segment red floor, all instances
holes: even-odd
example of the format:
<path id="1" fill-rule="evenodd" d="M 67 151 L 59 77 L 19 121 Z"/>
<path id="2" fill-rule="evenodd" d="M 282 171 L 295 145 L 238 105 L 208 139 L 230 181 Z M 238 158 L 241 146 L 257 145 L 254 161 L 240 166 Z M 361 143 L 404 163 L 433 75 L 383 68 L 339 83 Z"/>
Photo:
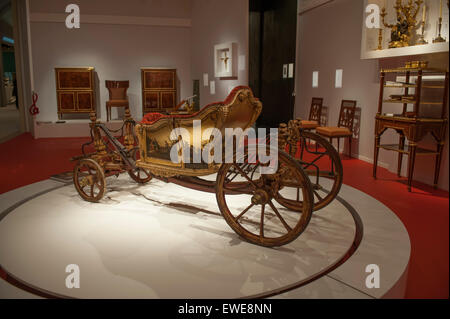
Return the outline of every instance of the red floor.
<path id="1" fill-rule="evenodd" d="M 409 273 L 407 293 L 407 298 L 449 298 L 449 193 L 415 182 L 412 194 L 408 192 L 403 179 L 398 179 L 396 175 L 382 168 L 379 169 L 378 180 L 372 179 L 372 165 L 356 159 L 349 159 L 343 156 L 344 174 L 344 183 L 360 190 L 372 196 L 382 202 L 398 215 L 408 230 L 412 246 L 412 253 Z M 46 179 L 55 174 L 71 170 L 73 165 L 69 158 L 80 154 L 80 148 L 82 143 L 88 140 L 87 138 L 42 139 L 34 140 L 30 134 L 24 134 L 0 145 L 0 193 Z"/>

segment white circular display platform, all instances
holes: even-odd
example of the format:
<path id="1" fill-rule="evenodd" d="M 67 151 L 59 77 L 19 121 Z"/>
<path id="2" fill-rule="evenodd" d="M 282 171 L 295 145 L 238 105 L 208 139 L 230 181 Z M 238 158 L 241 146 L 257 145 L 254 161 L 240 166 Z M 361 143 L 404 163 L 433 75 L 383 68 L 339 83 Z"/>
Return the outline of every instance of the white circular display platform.
<path id="1" fill-rule="evenodd" d="M 291 297 L 312 283 L 331 278 L 350 286 L 367 297 L 381 297 L 392 291 L 406 274 L 410 248 L 406 230 L 394 214 L 378 201 L 350 187 L 343 185 L 339 198 L 322 210 L 315 212 L 306 231 L 290 244 L 276 248 L 266 248 L 244 242 L 228 225 L 220 214 L 215 195 L 153 180 L 146 185 L 137 185 L 126 175 L 107 179 L 108 191 L 100 203 L 84 202 L 71 184 L 48 192 L 30 200 L 0 216 L 0 265 L 8 277 L 44 296 L 84 298 L 233 298 L 282 296 Z M 382 287 L 372 294 L 365 285 L 365 267 L 369 264 L 378 264 L 381 269 Z M 66 267 L 71 264 L 79 265 L 80 272 L 80 289 L 66 288 Z M 245 208 L 237 195 L 229 205 Z M 372 234 L 384 229 L 388 234 Z M 374 240 L 367 242 L 366 231 Z M 396 242 L 387 244 L 390 237 Z M 381 238 L 385 247 L 379 246 Z"/>

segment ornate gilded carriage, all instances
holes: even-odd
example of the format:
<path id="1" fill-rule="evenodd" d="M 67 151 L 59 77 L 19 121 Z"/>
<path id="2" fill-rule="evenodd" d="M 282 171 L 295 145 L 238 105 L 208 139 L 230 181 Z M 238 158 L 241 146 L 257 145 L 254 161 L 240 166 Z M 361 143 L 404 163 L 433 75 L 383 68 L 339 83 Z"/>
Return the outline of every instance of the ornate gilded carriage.
<path id="1" fill-rule="evenodd" d="M 223 137 L 225 133 L 225 128 L 239 128 L 244 131 L 255 123 L 262 109 L 262 103 L 256 99 L 247 87 L 237 87 L 230 94 L 228 99 L 223 102 L 209 104 L 196 113 L 189 115 L 175 115 L 167 116 L 157 113 L 146 114 L 141 124 L 136 125 L 136 134 L 139 140 L 140 158 L 137 162 L 137 166 L 147 170 L 154 175 L 162 177 L 171 177 L 180 175 L 189 176 L 202 176 L 216 173 L 220 167 L 221 163 L 193 163 L 193 155 L 195 151 L 201 151 L 205 145 L 212 141 L 213 135 L 206 133 L 212 129 L 218 129 Z M 171 158 L 170 151 L 180 140 L 171 140 L 170 135 L 176 129 L 181 129 L 180 131 L 187 135 L 184 139 L 187 143 L 186 147 L 191 149 L 189 161 L 184 161 L 181 155 L 179 163 L 174 163 Z M 196 139 L 193 122 L 197 120 L 201 121 L 200 141 Z"/>
<path id="2" fill-rule="evenodd" d="M 220 212 L 228 224 L 236 233 L 249 242 L 268 247 L 284 245 L 296 239 L 307 227 L 313 211 L 325 207 L 335 198 L 342 182 L 342 166 L 336 152 L 328 142 L 314 133 L 303 131 L 298 121 L 292 121 L 287 125 L 281 125 L 278 136 L 271 136 L 266 140 L 245 138 L 243 153 L 236 151 L 237 139 L 233 144 L 232 157 L 224 159 L 222 151 L 220 160 L 208 161 L 191 161 L 194 151 L 206 151 L 207 156 L 214 156 L 215 149 L 207 149 L 206 145 L 216 138 L 212 131 L 219 131 L 222 139 L 227 129 L 240 129 L 244 131 L 254 124 L 262 109 L 262 103 L 254 97 L 250 88 L 242 86 L 235 88 L 223 102 L 209 104 L 196 113 L 190 115 L 150 113 L 146 115 L 141 123 L 136 124 L 128 114 L 121 131 L 124 145 L 101 123 L 92 118 L 91 129 L 92 142 L 96 151 L 88 154 L 83 150 L 83 155 L 73 159 L 78 161 L 74 171 L 74 184 L 81 197 L 87 201 L 98 202 L 104 194 L 106 187 L 105 177 L 126 171 L 137 183 L 145 183 L 154 178 L 211 193 L 215 193 Z M 266 142 L 275 137 L 280 148 L 273 148 Z M 173 161 L 173 149 L 179 161 Z M 184 157 L 186 149 L 190 150 L 189 157 Z M 324 179 L 332 182 L 326 185 L 321 183 Z M 177 143 L 181 143 L 185 148 L 177 148 Z M 195 126 L 197 120 L 202 129 Z M 253 154 L 250 149 L 259 151 Z M 264 172 L 270 166 L 271 170 Z"/>

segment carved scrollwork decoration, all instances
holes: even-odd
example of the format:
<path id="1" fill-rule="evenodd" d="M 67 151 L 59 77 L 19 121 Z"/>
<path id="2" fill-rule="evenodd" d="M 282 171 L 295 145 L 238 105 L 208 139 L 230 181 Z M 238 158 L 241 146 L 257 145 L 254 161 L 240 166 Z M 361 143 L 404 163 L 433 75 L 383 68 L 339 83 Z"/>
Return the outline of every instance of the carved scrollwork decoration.
<path id="1" fill-rule="evenodd" d="M 317 104 L 313 104 L 311 108 L 311 111 L 310 120 L 320 122 L 320 113 L 321 113 L 320 109 L 320 105 Z"/>
<path id="2" fill-rule="evenodd" d="M 286 148 L 287 144 L 287 139 L 289 135 L 288 130 L 287 124 L 283 123 L 281 123 L 279 124 L 278 137 L 278 145 L 279 149 L 283 150 Z"/>
<path id="3" fill-rule="evenodd" d="M 353 129 L 353 125 L 355 109 L 351 107 L 343 107 L 339 123 L 341 127 L 345 127 L 351 130 Z"/>

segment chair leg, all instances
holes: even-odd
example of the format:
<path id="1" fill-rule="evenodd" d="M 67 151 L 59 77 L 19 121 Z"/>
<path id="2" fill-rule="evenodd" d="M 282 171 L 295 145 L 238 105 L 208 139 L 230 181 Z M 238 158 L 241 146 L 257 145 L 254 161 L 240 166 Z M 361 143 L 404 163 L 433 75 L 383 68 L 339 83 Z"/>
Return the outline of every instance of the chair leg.
<path id="1" fill-rule="evenodd" d="M 349 139 L 349 158 L 352 158 L 352 136 L 350 136 Z"/>
<path id="2" fill-rule="evenodd" d="M 338 153 L 340 153 L 340 139 L 338 136 L 337 141 L 338 144 L 337 149 Z"/>
<path id="3" fill-rule="evenodd" d="M 441 164 L 442 156 L 442 152 L 444 145 L 439 142 L 438 144 L 437 151 L 435 166 L 434 186 L 434 187 L 436 190 L 438 185 L 439 173 Z"/>
<path id="4" fill-rule="evenodd" d="M 331 163 L 331 172 L 334 172 L 334 164 L 332 160 Z M 333 147 L 333 144 L 332 137 L 329 137 L 329 140 L 332 147 Z"/>
<path id="5" fill-rule="evenodd" d="M 109 117 L 110 109 L 107 105 L 106 109 L 107 113 L 107 122 L 109 122 Z"/>
<path id="6" fill-rule="evenodd" d="M 374 153 L 373 170 L 373 178 L 377 179 L 377 168 L 378 162 L 379 152 L 380 136 L 376 136 L 375 138 L 374 149 Z"/>
<path id="7" fill-rule="evenodd" d="M 412 183 L 414 168 L 415 164 L 416 150 L 417 146 L 415 143 L 411 143 L 410 145 L 409 143 L 409 149 L 408 168 L 408 191 L 411 192 Z"/>
<path id="8" fill-rule="evenodd" d="M 403 157 L 403 153 L 399 152 L 398 157 L 397 174 L 398 177 L 401 177 L 401 172 Z M 400 149 L 404 150 L 405 141 L 405 137 L 404 135 L 400 135 L 399 142 Z"/>

